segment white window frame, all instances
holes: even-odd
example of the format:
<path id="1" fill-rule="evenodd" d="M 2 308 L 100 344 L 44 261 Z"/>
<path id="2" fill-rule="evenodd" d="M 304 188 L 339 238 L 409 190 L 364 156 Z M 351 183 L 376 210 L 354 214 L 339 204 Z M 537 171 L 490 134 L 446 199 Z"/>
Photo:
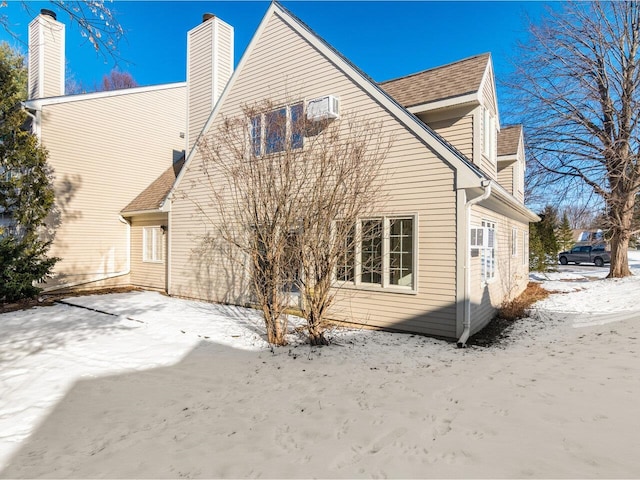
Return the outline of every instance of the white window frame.
<path id="1" fill-rule="evenodd" d="M 511 251 L 512 257 L 517 257 L 518 255 L 518 230 L 516 227 L 512 227 L 512 240 Z"/>
<path id="2" fill-rule="evenodd" d="M 523 238 L 522 259 L 522 265 L 524 266 L 528 265 L 529 261 L 529 233 L 527 232 L 523 232 Z"/>
<path id="3" fill-rule="evenodd" d="M 304 131 L 300 132 L 300 146 L 293 146 L 292 109 L 299 106 L 301 109 L 299 118 L 304 119 L 305 114 L 304 107 L 305 102 L 301 101 L 286 105 L 282 105 L 269 111 L 252 116 L 249 120 L 249 131 L 251 152 L 254 157 L 259 157 L 265 155 L 272 155 L 280 153 L 289 149 L 296 150 L 304 148 Z M 281 150 L 275 150 L 267 152 L 268 141 L 267 134 L 267 117 L 272 114 L 276 113 L 281 110 L 285 110 L 285 114 L 286 118 L 284 146 Z M 259 122 L 259 132 L 255 133 L 255 124 Z M 259 138 L 259 145 L 256 145 L 255 138 Z"/>
<path id="4" fill-rule="evenodd" d="M 483 137 L 482 154 L 488 159 L 493 162 L 495 159 L 494 150 L 495 152 L 496 131 L 495 120 L 489 109 L 483 106 Z"/>
<path id="5" fill-rule="evenodd" d="M 397 293 L 418 294 L 418 285 L 417 281 L 418 275 L 418 213 L 412 213 L 403 215 L 375 216 L 361 219 L 356 223 L 354 258 L 354 281 L 343 281 L 333 280 L 341 287 L 350 287 L 363 290 L 386 291 Z M 391 257 L 390 253 L 391 237 L 391 221 L 402 220 L 412 220 L 411 251 L 411 285 L 399 285 L 391 283 Z M 370 220 L 382 220 L 382 226 L 381 283 L 370 283 L 362 281 L 362 223 Z"/>
<path id="6" fill-rule="evenodd" d="M 495 280 L 496 275 L 497 247 L 497 235 L 496 222 L 492 220 L 483 219 L 480 227 L 472 227 L 470 233 L 470 244 L 469 248 L 479 250 L 481 267 L 481 278 L 483 283 L 490 283 Z"/>
<path id="7" fill-rule="evenodd" d="M 164 263 L 164 240 L 163 242 L 164 232 L 162 226 L 143 226 L 143 239 L 142 243 L 143 263 Z"/>

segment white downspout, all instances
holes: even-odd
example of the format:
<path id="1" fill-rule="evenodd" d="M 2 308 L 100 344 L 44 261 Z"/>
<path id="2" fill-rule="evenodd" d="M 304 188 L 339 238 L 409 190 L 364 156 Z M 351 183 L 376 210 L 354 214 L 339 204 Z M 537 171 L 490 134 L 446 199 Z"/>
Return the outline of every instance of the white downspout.
<path id="1" fill-rule="evenodd" d="M 97 277 L 92 278 L 75 282 L 71 282 L 63 284 L 57 284 L 53 286 L 47 287 L 42 290 L 45 294 L 54 291 L 62 289 L 69 288 L 114 278 L 130 274 L 131 266 L 131 225 L 120 214 L 118 220 L 127 225 L 127 244 L 126 251 L 127 249 L 126 265 L 125 269 L 120 271 L 107 274 L 101 274 Z"/>
<path id="2" fill-rule="evenodd" d="M 467 239 L 464 268 L 465 272 L 464 301 L 464 312 L 463 323 L 464 329 L 457 343 L 458 348 L 464 348 L 470 335 L 471 325 L 471 302 L 470 298 L 471 294 L 471 248 Z M 488 198 L 491 193 L 491 180 L 484 179 L 481 183 L 482 188 L 484 188 L 483 194 L 466 202 L 465 206 L 466 222 L 466 233 L 465 238 L 468 238 L 471 226 L 471 207 L 476 204 Z"/>

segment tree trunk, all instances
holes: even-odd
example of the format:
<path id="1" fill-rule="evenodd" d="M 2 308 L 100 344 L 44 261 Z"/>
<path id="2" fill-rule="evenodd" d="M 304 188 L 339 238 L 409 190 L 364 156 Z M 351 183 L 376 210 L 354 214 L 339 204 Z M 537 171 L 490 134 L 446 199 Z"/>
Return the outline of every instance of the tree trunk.
<path id="1" fill-rule="evenodd" d="M 309 341 L 310 345 L 315 346 L 329 345 L 328 341 L 325 337 L 322 331 L 311 331 L 311 328 L 309 331 Z"/>
<path id="2" fill-rule="evenodd" d="M 611 256 L 610 271 L 607 278 L 621 278 L 632 275 L 628 262 L 628 248 L 632 230 L 632 222 L 634 201 L 635 193 L 630 193 L 625 201 L 618 204 L 622 206 L 620 214 L 612 216 L 619 219 L 613 227 L 611 242 Z"/>
<path id="3" fill-rule="evenodd" d="M 628 255 L 629 235 L 620 235 L 612 237 L 611 241 L 611 258 L 610 271 L 607 278 L 621 278 L 632 275 L 628 263 Z"/>

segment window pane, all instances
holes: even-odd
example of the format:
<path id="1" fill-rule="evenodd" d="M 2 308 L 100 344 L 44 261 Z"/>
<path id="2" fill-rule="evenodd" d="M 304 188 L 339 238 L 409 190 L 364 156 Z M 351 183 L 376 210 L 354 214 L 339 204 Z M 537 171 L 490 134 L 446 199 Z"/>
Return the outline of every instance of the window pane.
<path id="1" fill-rule="evenodd" d="M 291 106 L 291 148 L 294 149 L 303 148 L 304 130 L 304 116 L 303 105 L 304 104 L 301 103 Z"/>
<path id="2" fill-rule="evenodd" d="M 163 252 L 163 235 L 161 227 L 143 227 L 143 261 L 148 262 L 162 262 L 164 257 Z"/>
<path id="3" fill-rule="evenodd" d="M 412 253 L 413 219 L 395 219 L 390 221 L 390 252 L 389 281 L 391 285 L 412 286 L 413 280 L 413 257 Z"/>
<path id="4" fill-rule="evenodd" d="M 336 278 L 338 281 L 349 282 L 353 282 L 355 277 L 355 227 L 352 227 L 344 240 L 344 245 L 340 255 L 336 271 Z M 340 228 L 343 226 L 339 224 L 336 228 Z"/>
<path id="5" fill-rule="evenodd" d="M 281 109 L 265 114 L 265 153 L 269 154 L 285 150 L 286 127 L 286 108 L 281 108 Z"/>
<path id="6" fill-rule="evenodd" d="M 381 284 L 382 264 L 382 219 L 362 221 L 361 269 L 361 283 Z"/>
<path id="7" fill-rule="evenodd" d="M 260 156 L 262 152 L 262 119 L 261 115 L 257 115 L 251 119 L 251 136 L 253 152 L 254 156 Z"/>

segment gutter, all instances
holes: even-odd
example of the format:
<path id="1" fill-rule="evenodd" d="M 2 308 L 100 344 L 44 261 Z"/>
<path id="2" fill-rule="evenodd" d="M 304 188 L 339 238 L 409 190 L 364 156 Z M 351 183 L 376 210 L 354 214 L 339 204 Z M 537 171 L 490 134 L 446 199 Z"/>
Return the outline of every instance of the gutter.
<path id="1" fill-rule="evenodd" d="M 457 343 L 458 348 L 464 348 L 470 335 L 471 327 L 471 302 L 470 298 L 471 282 L 471 250 L 469 246 L 468 236 L 471 228 L 471 207 L 476 204 L 486 199 L 491 195 L 492 185 L 492 180 L 483 179 L 481 185 L 484 190 L 483 194 L 466 202 L 465 206 L 466 224 L 466 233 L 465 238 L 467 238 L 465 247 L 466 251 L 465 256 L 465 264 L 464 268 L 465 272 L 464 301 L 463 323 L 464 329 Z"/>
<path id="2" fill-rule="evenodd" d="M 97 282 L 119 277 L 130 274 L 131 268 L 131 225 L 119 214 L 119 221 L 123 223 L 127 226 L 127 232 L 126 236 L 127 240 L 127 253 L 126 268 L 120 271 L 106 274 L 100 274 L 96 277 L 90 279 L 73 282 L 47 287 L 43 289 L 43 293 L 47 293 L 59 290 Z"/>

